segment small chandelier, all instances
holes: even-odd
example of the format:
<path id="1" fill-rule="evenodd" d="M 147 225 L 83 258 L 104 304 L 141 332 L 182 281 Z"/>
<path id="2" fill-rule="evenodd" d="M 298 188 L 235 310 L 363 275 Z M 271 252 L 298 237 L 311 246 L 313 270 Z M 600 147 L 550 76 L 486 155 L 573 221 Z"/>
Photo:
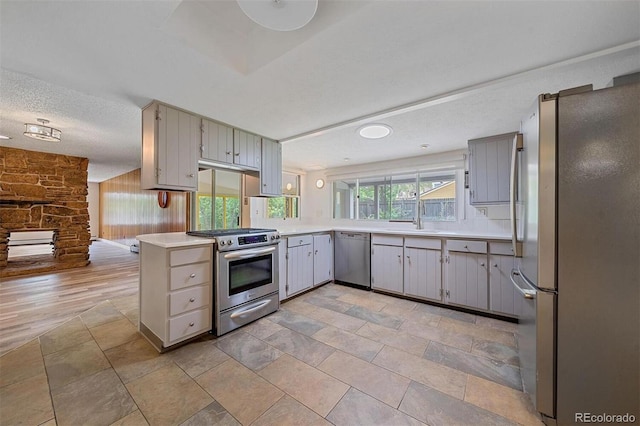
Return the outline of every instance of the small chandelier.
<path id="1" fill-rule="evenodd" d="M 57 129 L 47 126 L 49 120 L 38 118 L 37 120 L 40 124 L 29 123 L 25 123 L 25 131 L 23 134 L 28 137 L 41 140 L 52 142 L 59 142 L 61 139 L 61 131 Z"/>

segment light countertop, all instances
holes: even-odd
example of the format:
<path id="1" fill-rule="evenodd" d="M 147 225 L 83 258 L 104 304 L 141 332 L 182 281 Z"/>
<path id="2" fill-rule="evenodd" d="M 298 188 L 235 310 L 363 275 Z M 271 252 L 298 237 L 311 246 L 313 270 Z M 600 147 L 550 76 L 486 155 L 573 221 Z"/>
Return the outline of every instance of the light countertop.
<path id="1" fill-rule="evenodd" d="M 203 245 L 206 244 L 212 244 L 216 241 L 214 239 L 197 237 L 188 235 L 184 232 L 174 232 L 170 233 L 164 233 L 146 234 L 135 236 L 141 242 L 152 244 L 161 247 L 168 248 Z"/>
<path id="2" fill-rule="evenodd" d="M 465 231 L 456 232 L 454 231 L 441 231 L 409 229 L 391 229 L 367 227 L 345 227 L 317 226 L 303 225 L 305 226 L 287 227 L 283 227 L 278 230 L 282 237 L 297 235 L 330 232 L 362 232 L 374 234 L 380 234 L 442 238 L 467 239 L 510 241 L 510 236 L 502 234 L 476 233 Z M 148 243 L 165 248 L 170 248 L 201 245 L 214 243 L 215 239 L 204 238 L 187 235 L 185 232 L 173 232 L 170 233 L 143 234 L 136 237 L 140 242 Z"/>

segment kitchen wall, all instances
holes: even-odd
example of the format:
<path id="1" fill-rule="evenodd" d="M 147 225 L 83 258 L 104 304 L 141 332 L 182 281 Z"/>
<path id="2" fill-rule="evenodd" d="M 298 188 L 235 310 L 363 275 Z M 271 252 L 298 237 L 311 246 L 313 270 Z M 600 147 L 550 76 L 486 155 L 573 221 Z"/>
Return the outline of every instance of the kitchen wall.
<path id="1" fill-rule="evenodd" d="M 457 169 L 458 188 L 463 189 L 464 170 L 469 170 L 464 150 L 463 150 L 404 159 L 343 167 L 339 169 L 307 172 L 301 175 L 301 190 L 300 220 L 264 219 L 264 199 L 252 199 L 251 206 L 252 226 L 267 227 L 293 227 L 306 225 L 321 226 L 362 226 L 372 228 L 407 230 L 416 229 L 412 223 L 401 223 L 384 221 L 333 219 L 332 208 L 332 180 L 336 177 L 361 174 L 365 175 L 373 173 L 380 174 L 389 173 L 394 170 L 412 171 L 421 170 L 450 170 Z M 424 229 L 459 231 L 497 235 L 510 235 L 509 205 L 497 205 L 477 207 L 469 205 L 469 190 L 465 188 L 457 203 L 464 205 L 458 212 L 458 220 L 454 222 L 424 222 Z M 325 186 L 320 190 L 315 185 L 316 181 L 321 178 L 325 180 Z"/>
<path id="2" fill-rule="evenodd" d="M 158 191 L 140 190 L 140 168 L 114 178 L 99 183 L 100 229 L 99 237 L 129 246 L 137 242 L 136 236 L 142 234 L 170 232 L 183 232 L 187 230 L 188 222 L 188 193 L 178 192 L 169 192 L 169 202 L 166 208 L 160 208 L 158 201 Z"/>

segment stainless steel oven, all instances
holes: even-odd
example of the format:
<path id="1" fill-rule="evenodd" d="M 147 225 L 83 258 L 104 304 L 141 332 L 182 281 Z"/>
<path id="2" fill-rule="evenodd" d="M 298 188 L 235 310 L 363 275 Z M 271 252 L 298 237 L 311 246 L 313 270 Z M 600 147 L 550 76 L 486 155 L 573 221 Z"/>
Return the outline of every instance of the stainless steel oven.
<path id="1" fill-rule="evenodd" d="M 278 246 L 280 236 L 276 230 L 266 229 L 245 228 L 232 230 L 195 231 L 188 233 L 192 235 L 215 237 L 216 241 L 214 253 L 214 323 L 215 333 L 219 336 L 275 311 L 279 308 L 278 261 Z"/>

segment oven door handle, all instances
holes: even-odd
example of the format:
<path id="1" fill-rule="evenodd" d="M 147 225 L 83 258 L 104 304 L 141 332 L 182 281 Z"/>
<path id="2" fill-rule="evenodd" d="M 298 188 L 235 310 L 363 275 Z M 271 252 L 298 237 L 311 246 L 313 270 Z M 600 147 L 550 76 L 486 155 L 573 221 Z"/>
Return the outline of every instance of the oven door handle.
<path id="1" fill-rule="evenodd" d="M 227 253 L 224 256 L 225 259 L 245 259 L 262 255 L 274 252 L 277 248 L 274 246 L 268 248 L 249 250 L 244 250 Z"/>
<path id="2" fill-rule="evenodd" d="M 230 316 L 231 319 L 237 318 L 259 310 L 261 309 L 270 303 L 271 303 L 271 299 L 266 300 L 260 302 L 260 303 L 255 306 L 242 310 L 233 312 Z"/>

